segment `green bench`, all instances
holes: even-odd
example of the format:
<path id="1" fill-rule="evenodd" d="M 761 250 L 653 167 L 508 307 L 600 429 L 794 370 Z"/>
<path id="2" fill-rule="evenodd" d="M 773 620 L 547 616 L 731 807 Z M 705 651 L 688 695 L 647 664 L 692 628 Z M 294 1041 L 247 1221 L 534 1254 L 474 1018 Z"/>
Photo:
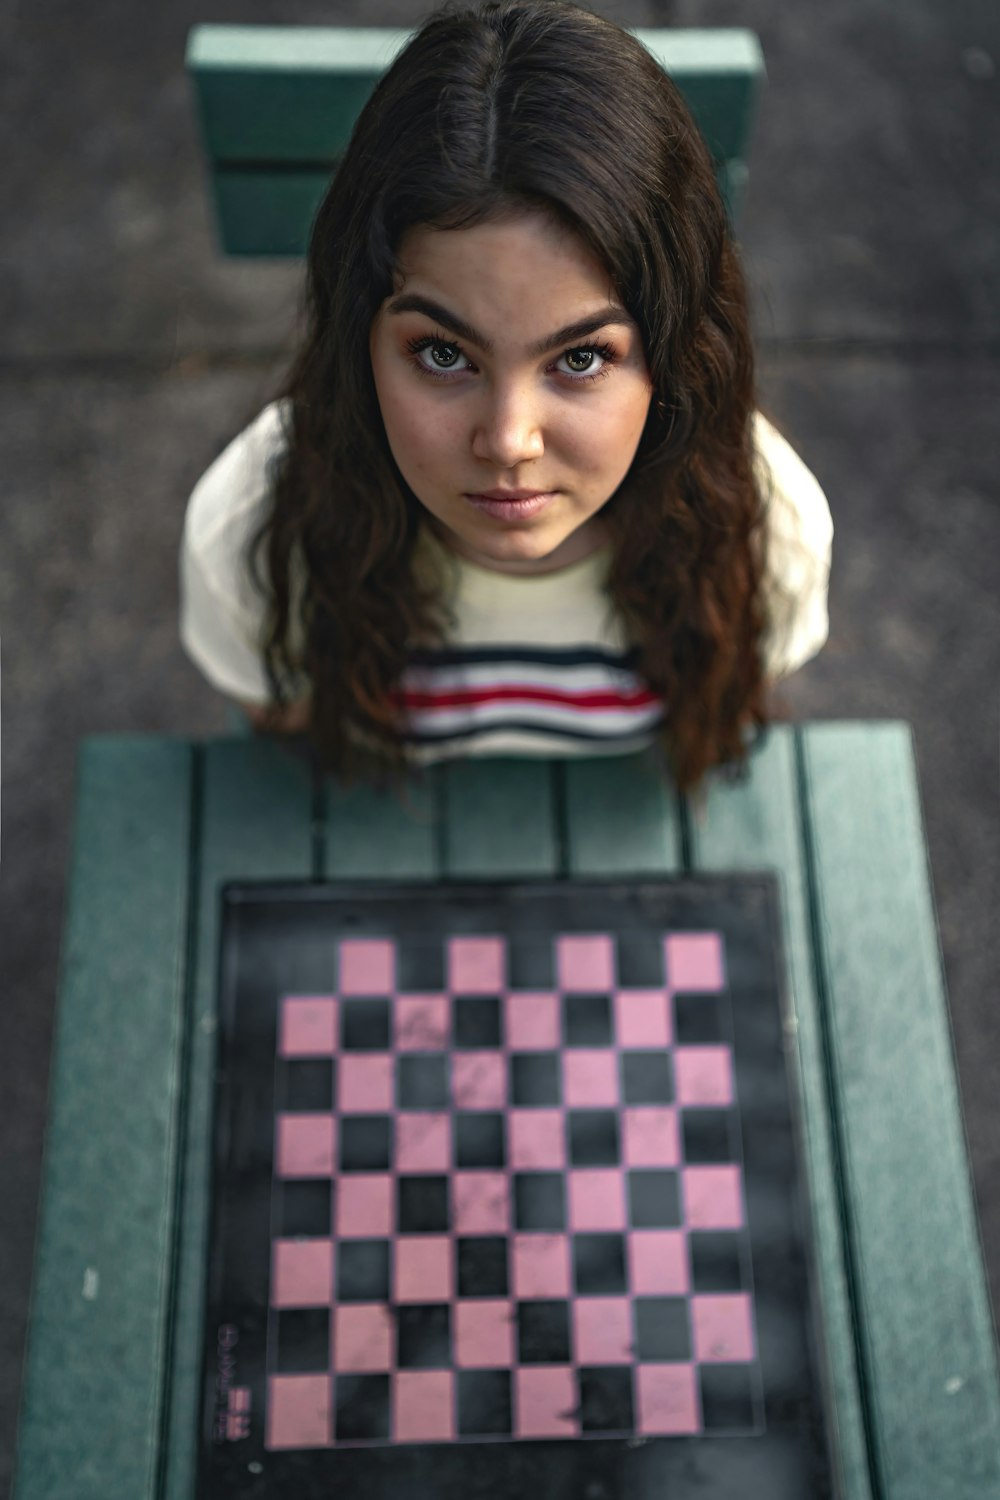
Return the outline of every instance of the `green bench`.
<path id="1" fill-rule="evenodd" d="M 702 813 L 664 784 L 651 758 L 470 761 L 436 769 L 407 799 L 312 782 L 302 762 L 269 741 L 96 737 L 82 746 L 42 1203 L 15 1500 L 190 1500 L 198 1416 L 220 885 L 237 879 L 419 880 L 777 870 L 802 1078 L 814 1240 L 831 1387 L 846 1500 L 982 1500 L 1000 1493 L 1000 1410 L 994 1342 L 964 1143 L 910 735 L 906 724 L 887 722 L 775 727 L 742 786 L 713 781 Z"/>
<path id="2" fill-rule="evenodd" d="M 304 253 L 311 221 L 336 159 L 347 143 L 355 119 L 382 72 L 411 33 L 385 29 L 201 25 L 191 31 L 186 59 L 196 95 L 221 247 L 229 256 L 300 256 Z M 748 30 L 636 30 L 637 35 L 680 86 L 716 159 L 720 185 L 735 216 L 747 178 L 746 155 L 757 97 L 765 73 L 758 39 Z"/>

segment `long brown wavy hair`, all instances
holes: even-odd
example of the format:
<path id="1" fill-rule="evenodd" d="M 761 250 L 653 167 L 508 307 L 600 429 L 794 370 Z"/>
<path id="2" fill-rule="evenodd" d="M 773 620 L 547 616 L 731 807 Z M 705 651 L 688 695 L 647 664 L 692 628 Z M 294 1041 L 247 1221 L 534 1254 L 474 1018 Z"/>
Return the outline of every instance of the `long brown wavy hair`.
<path id="1" fill-rule="evenodd" d="M 396 692 L 411 649 L 444 640 L 448 621 L 442 600 L 413 565 L 423 510 L 390 455 L 371 371 L 368 335 L 378 308 L 393 291 L 397 247 L 411 226 L 455 229 L 539 208 L 573 231 L 604 265 L 619 297 L 639 326 L 655 393 L 630 473 L 602 510 L 613 553 L 607 588 L 636 648 L 636 667 L 665 704 L 662 744 L 669 770 L 681 791 L 695 789 L 711 766 L 744 767 L 749 746 L 745 731 L 767 728 L 762 655 L 763 507 L 753 457 L 754 369 L 743 276 L 710 155 L 677 88 L 637 40 L 613 23 L 560 0 L 501 0 L 474 8 L 447 8 L 430 17 L 383 76 L 360 117 L 315 219 L 309 246 L 305 292 L 306 337 L 283 386 L 289 443 L 273 474 L 273 506 L 250 546 L 256 579 L 272 606 L 264 657 L 275 704 L 287 702 L 290 682 L 306 680 L 312 697 L 311 744 L 323 768 L 344 776 L 407 763 Z"/>

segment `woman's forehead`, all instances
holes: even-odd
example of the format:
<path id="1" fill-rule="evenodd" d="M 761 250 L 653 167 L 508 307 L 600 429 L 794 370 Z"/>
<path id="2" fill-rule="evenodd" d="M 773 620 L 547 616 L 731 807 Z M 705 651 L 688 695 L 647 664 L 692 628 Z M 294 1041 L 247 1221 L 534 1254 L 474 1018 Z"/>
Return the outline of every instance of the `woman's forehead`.
<path id="1" fill-rule="evenodd" d="M 546 214 L 528 211 L 458 229 L 441 229 L 422 224 L 408 231 L 400 245 L 392 301 L 402 293 L 419 294 L 460 311 L 469 322 L 477 310 L 481 326 L 515 316 L 519 321 L 541 319 L 547 329 L 561 326 L 603 308 L 620 315 L 623 311 L 608 271 L 581 238 Z"/>

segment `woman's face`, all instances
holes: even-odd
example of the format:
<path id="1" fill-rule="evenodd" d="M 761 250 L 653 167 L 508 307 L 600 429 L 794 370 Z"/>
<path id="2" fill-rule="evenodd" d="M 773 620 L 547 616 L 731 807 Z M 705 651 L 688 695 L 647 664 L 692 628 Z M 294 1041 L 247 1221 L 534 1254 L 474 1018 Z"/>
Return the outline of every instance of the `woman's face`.
<path id="1" fill-rule="evenodd" d="M 454 231 L 415 227 L 402 240 L 398 285 L 373 320 L 370 343 L 374 380 L 390 449 L 404 480 L 435 521 L 436 533 L 457 552 L 490 570 L 541 573 L 577 561 L 603 542 L 598 514 L 628 473 L 643 430 L 653 390 L 638 327 L 617 301 L 604 268 L 578 239 L 540 214 L 525 215 Z"/>

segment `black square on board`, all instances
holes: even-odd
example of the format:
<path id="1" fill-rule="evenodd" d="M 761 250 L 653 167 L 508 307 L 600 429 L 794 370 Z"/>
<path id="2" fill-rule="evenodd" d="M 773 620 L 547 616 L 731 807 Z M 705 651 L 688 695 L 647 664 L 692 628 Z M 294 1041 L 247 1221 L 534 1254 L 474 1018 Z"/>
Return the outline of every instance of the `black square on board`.
<path id="1" fill-rule="evenodd" d="M 396 1306 L 394 1310 L 397 1332 L 397 1362 L 400 1368 L 443 1368 L 452 1366 L 450 1308 L 448 1304 L 408 1304 Z"/>
<path id="2" fill-rule="evenodd" d="M 540 1299 L 517 1303 L 518 1359 L 522 1363 L 565 1364 L 571 1360 L 569 1301 Z"/>
<path id="3" fill-rule="evenodd" d="M 508 1292 L 507 1238 L 503 1236 L 470 1236 L 457 1239 L 457 1281 L 459 1297 L 477 1297 L 506 1296 Z"/>
<path id="4" fill-rule="evenodd" d="M 345 1051 L 367 1050 L 384 1051 L 390 1048 L 390 1003 L 388 999 L 372 998 L 353 998 L 341 1000 L 342 1029 L 341 1044 Z"/>
<path id="5" fill-rule="evenodd" d="M 453 1046 L 460 1049 L 468 1048 L 495 1047 L 501 1044 L 500 1005 L 498 997 L 472 996 L 456 996 L 453 1001 Z"/>
<path id="6" fill-rule="evenodd" d="M 674 995 L 675 1044 L 679 1046 L 720 1043 L 726 1039 L 723 1027 L 722 1004 L 720 995 L 695 993 Z"/>
<path id="7" fill-rule="evenodd" d="M 691 1359 L 691 1343 L 687 1299 L 683 1297 L 636 1297 L 634 1301 L 634 1311 L 637 1359 L 641 1362 L 653 1362 L 658 1361 L 679 1362 Z"/>
<path id="8" fill-rule="evenodd" d="M 390 1241 L 382 1239 L 341 1240 L 337 1245 L 337 1264 L 336 1292 L 338 1302 L 357 1302 L 388 1301 L 390 1293 Z"/>
<path id="9" fill-rule="evenodd" d="M 307 1373 L 326 1372 L 329 1368 L 330 1358 L 329 1335 L 331 1313 L 329 1305 L 325 1307 L 302 1309 L 281 1309 L 277 1311 L 277 1353 L 276 1368 L 279 1373 Z"/>
<path id="10" fill-rule="evenodd" d="M 622 1072 L 625 1103 L 632 1105 L 673 1103 L 674 1091 L 672 1061 L 669 1053 L 665 1051 L 627 1051 L 622 1053 Z"/>
<path id="11" fill-rule="evenodd" d="M 424 941 L 408 938 L 397 945 L 396 960 L 396 988 L 398 993 L 416 993 L 420 994 L 439 993 L 445 990 L 445 978 L 444 945 L 438 940 Z"/>
<path id="12" fill-rule="evenodd" d="M 688 1240 L 692 1271 L 692 1288 L 695 1293 L 734 1292 L 744 1289 L 742 1262 L 740 1250 L 740 1237 L 737 1233 L 722 1231 L 694 1231 L 689 1233 Z"/>
<path id="13" fill-rule="evenodd" d="M 397 1104 L 400 1109 L 447 1109 L 449 1102 L 448 1071 L 447 1054 L 432 1056 L 404 1055 L 396 1058 L 397 1082 Z"/>
<path id="14" fill-rule="evenodd" d="M 339 1124 L 340 1146 L 340 1167 L 343 1172 L 386 1170 L 390 1164 L 391 1142 L 391 1117 L 384 1115 L 358 1115 L 341 1117 Z"/>
<path id="15" fill-rule="evenodd" d="M 634 1428 L 631 1374 L 629 1367 L 610 1366 L 606 1367 L 582 1367 L 578 1372 L 581 1426 L 584 1432 L 631 1432 Z"/>
<path id="16" fill-rule="evenodd" d="M 336 1379 L 334 1405 L 334 1431 L 338 1442 L 388 1440 L 390 1435 L 390 1381 L 389 1374 L 340 1374 Z"/>
<path id="17" fill-rule="evenodd" d="M 610 1166 L 619 1163 L 619 1125 L 617 1113 L 612 1109 L 599 1110 L 571 1110 L 568 1114 L 568 1142 L 570 1163 L 574 1166 Z"/>
<path id="18" fill-rule="evenodd" d="M 515 1225 L 518 1230 L 561 1230 L 565 1227 L 564 1175 L 557 1172 L 525 1172 L 513 1174 Z"/>
<path id="19" fill-rule="evenodd" d="M 556 983 L 555 950 L 553 941 L 541 941 L 536 937 L 521 936 L 515 931 L 508 945 L 508 983 L 510 990 L 539 991 L 553 991 Z"/>
<path id="20" fill-rule="evenodd" d="M 568 993 L 563 996 L 563 1033 L 565 1046 L 607 1046 L 613 1041 L 612 1013 L 610 997 L 606 994 L 582 994 Z"/>
<path id="21" fill-rule="evenodd" d="M 511 1103 L 516 1106 L 539 1107 L 560 1105 L 561 1099 L 560 1065 L 559 1054 L 555 1052 L 512 1053 L 510 1060 L 510 1087 Z"/>
<path id="22" fill-rule="evenodd" d="M 448 1193 L 448 1177 L 441 1175 L 407 1175 L 399 1177 L 397 1184 L 397 1232 L 405 1233 L 437 1232 L 447 1230 L 449 1226 Z"/>
<path id="23" fill-rule="evenodd" d="M 456 1114 L 454 1123 L 455 1133 L 455 1159 L 457 1167 L 503 1167 L 506 1163 L 504 1117 L 501 1113 L 487 1112 L 462 1112 Z"/>
<path id="24" fill-rule="evenodd" d="M 577 1295 L 595 1295 L 623 1293 L 627 1290 L 624 1236 L 613 1233 L 578 1233 L 573 1236 L 574 1285 Z"/>
<path id="25" fill-rule="evenodd" d="M 753 1430 L 755 1424 L 753 1394 L 753 1367 L 749 1365 L 722 1363 L 713 1365 L 703 1364 L 698 1367 L 704 1430 L 709 1431 Z"/>
<path id="26" fill-rule="evenodd" d="M 286 1061 L 281 1065 L 284 1078 L 284 1101 L 282 1108 L 288 1112 L 328 1112 L 334 1108 L 334 1063 L 332 1059 L 319 1058 Z"/>
<path id="27" fill-rule="evenodd" d="M 681 1225 L 681 1209 L 678 1173 L 670 1169 L 633 1169 L 628 1172 L 629 1208 L 629 1223 L 632 1228 L 675 1228 Z"/>
<path id="28" fill-rule="evenodd" d="M 512 1430 L 511 1385 L 510 1371 L 504 1369 L 475 1371 L 459 1370 L 456 1377 L 458 1403 L 458 1432 L 460 1436 L 510 1435 Z"/>
<path id="29" fill-rule="evenodd" d="M 661 988 L 664 983 L 664 956 L 662 935 L 641 931 L 634 931 L 619 935 L 617 943 L 617 973 L 619 986 L 634 988 Z"/>
<path id="30" fill-rule="evenodd" d="M 297 1236 L 328 1237 L 331 1230 L 331 1211 L 332 1185 L 329 1179 L 312 1180 L 284 1180 L 278 1189 L 277 1234 L 284 1239 Z"/>
<path id="31" fill-rule="evenodd" d="M 733 1160 L 734 1154 L 730 1124 L 730 1111 L 723 1109 L 689 1109 L 682 1113 L 683 1156 L 686 1163 L 693 1164 L 719 1163 Z"/>

